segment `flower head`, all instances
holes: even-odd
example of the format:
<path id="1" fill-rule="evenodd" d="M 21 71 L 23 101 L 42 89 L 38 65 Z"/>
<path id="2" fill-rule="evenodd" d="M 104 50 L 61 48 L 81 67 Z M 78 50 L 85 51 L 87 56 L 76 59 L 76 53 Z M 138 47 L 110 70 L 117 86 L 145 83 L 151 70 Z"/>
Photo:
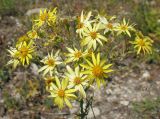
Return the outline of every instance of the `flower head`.
<path id="1" fill-rule="evenodd" d="M 22 41 L 24 42 L 21 42 L 17 44 L 16 43 L 16 48 L 10 48 L 12 49 L 7 51 L 11 54 L 9 55 L 13 58 L 7 63 L 9 64 L 13 64 L 13 67 L 16 68 L 19 63 L 22 63 L 22 65 L 29 65 L 30 61 L 32 58 L 32 54 L 34 51 L 33 41 L 30 41 L 27 45 L 26 41 Z"/>
<path id="2" fill-rule="evenodd" d="M 91 63 L 90 61 L 86 59 L 87 64 L 82 64 L 80 65 L 84 68 L 84 72 L 83 73 L 89 76 L 88 77 L 90 80 L 92 84 L 94 80 L 95 80 L 99 88 L 100 86 L 100 85 L 105 83 L 105 80 L 104 79 L 108 77 L 108 73 L 114 71 L 111 69 L 107 69 L 111 66 L 113 65 L 111 64 L 109 64 L 105 65 L 105 62 L 107 61 L 103 60 L 101 62 L 100 58 L 100 54 L 98 53 L 96 57 L 94 53 L 92 53 L 92 59 Z"/>
<path id="3" fill-rule="evenodd" d="M 20 61 L 22 64 L 22 65 L 26 65 L 25 64 L 29 65 L 30 61 L 31 58 L 32 60 L 32 55 L 34 51 L 33 41 L 30 41 L 28 44 L 24 41 L 25 42 L 21 42 L 21 43 L 17 45 L 17 56 Z"/>
<path id="4" fill-rule="evenodd" d="M 12 59 L 9 61 L 8 61 L 7 65 L 12 64 L 13 64 L 13 68 L 16 68 L 17 66 L 20 62 L 18 59 L 18 52 L 16 48 L 12 48 L 9 50 L 7 51 L 9 52 Z"/>
<path id="5" fill-rule="evenodd" d="M 129 22 L 126 22 L 125 18 L 123 18 L 123 22 L 119 24 L 118 23 L 116 30 L 119 32 L 117 33 L 118 35 L 122 33 L 127 34 L 130 38 L 131 36 L 131 35 L 129 31 L 130 31 L 134 30 L 133 25 L 129 25 Z"/>
<path id="6" fill-rule="evenodd" d="M 57 10 L 56 12 L 56 8 L 51 11 L 46 9 L 44 11 L 40 10 L 39 18 L 37 20 L 33 20 L 35 21 L 35 25 L 36 27 L 40 27 L 45 24 L 49 25 L 50 26 L 54 23 L 55 23 L 57 17 L 56 14 Z"/>
<path id="7" fill-rule="evenodd" d="M 52 82 L 52 84 L 49 91 L 51 95 L 49 96 L 54 98 L 54 102 L 61 110 L 64 106 L 65 103 L 70 109 L 72 106 L 70 102 L 70 100 L 74 100 L 76 97 L 74 94 L 75 91 L 76 93 L 76 90 L 71 88 L 68 88 L 68 79 L 62 79 L 61 83 L 59 79 L 58 78 L 58 77 L 55 77 L 56 82 L 54 85 Z"/>
<path id="8" fill-rule="evenodd" d="M 43 75 L 47 75 L 45 74 L 50 73 L 51 77 L 52 75 L 52 74 L 56 65 L 63 63 L 61 62 L 60 61 L 60 57 L 58 56 L 59 52 L 58 50 L 53 57 L 53 51 L 50 55 L 48 52 L 48 56 L 47 56 L 43 59 L 40 61 L 45 65 L 39 69 L 39 72 L 44 71 L 43 74 Z"/>
<path id="9" fill-rule="evenodd" d="M 137 54 L 138 54 L 142 51 L 145 55 L 145 53 L 151 54 L 152 52 L 152 45 L 153 41 L 149 38 L 148 37 L 140 38 L 138 35 L 135 40 L 136 41 L 130 42 L 136 46 L 133 47 L 137 50 Z"/>
<path id="10" fill-rule="evenodd" d="M 90 23 L 84 31 L 84 35 L 83 33 L 84 38 L 82 40 L 82 44 L 83 46 L 87 45 L 88 50 L 89 49 L 93 47 L 94 51 L 97 47 L 97 42 L 101 45 L 103 46 L 102 40 L 105 41 L 107 41 L 107 38 L 102 35 L 98 32 L 100 23 L 96 24 L 98 23 L 94 23 L 93 25 L 93 27 Z"/>
<path id="11" fill-rule="evenodd" d="M 27 32 L 28 37 L 31 39 L 37 39 L 38 37 L 37 31 L 35 30 L 30 30 L 32 31 Z"/>
<path id="12" fill-rule="evenodd" d="M 78 20 L 77 29 L 76 31 L 80 36 L 82 39 L 82 35 L 86 26 L 90 23 L 94 21 L 92 21 L 90 20 L 91 14 L 91 12 L 90 12 L 86 15 L 85 16 L 82 10 L 81 15 Z"/>
<path id="13" fill-rule="evenodd" d="M 110 31 L 112 32 L 115 31 L 118 24 L 119 23 L 114 23 L 113 20 L 114 19 L 117 17 L 113 16 L 109 19 L 107 19 L 104 17 L 99 16 L 99 19 L 102 25 L 102 28 L 106 29 L 104 30 L 104 34 Z"/>
<path id="14" fill-rule="evenodd" d="M 88 85 L 88 82 L 87 84 L 88 80 L 86 79 L 86 75 L 83 75 L 81 71 L 80 70 L 79 66 L 76 67 L 74 71 L 73 72 L 73 68 L 72 70 L 68 65 L 67 67 L 67 71 L 66 75 L 70 82 L 69 83 L 69 87 L 73 87 L 77 90 L 79 91 L 82 96 L 82 97 L 86 98 L 86 94 L 84 90 L 84 87 Z"/>
<path id="15" fill-rule="evenodd" d="M 66 54 L 67 58 L 66 63 L 68 63 L 74 61 L 78 61 L 85 56 L 87 52 L 85 51 L 86 52 L 82 52 L 82 51 L 75 48 L 73 49 L 67 47 L 67 49 L 69 52 L 70 53 Z"/>

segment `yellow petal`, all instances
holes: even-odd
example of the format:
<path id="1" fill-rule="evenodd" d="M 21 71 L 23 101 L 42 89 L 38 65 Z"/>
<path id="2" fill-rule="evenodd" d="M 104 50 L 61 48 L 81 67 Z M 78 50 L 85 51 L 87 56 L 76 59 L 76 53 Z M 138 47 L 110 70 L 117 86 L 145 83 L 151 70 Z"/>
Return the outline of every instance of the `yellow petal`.
<path id="1" fill-rule="evenodd" d="M 65 90 L 68 84 L 68 79 L 63 79 L 62 82 L 62 89 Z"/>
<path id="2" fill-rule="evenodd" d="M 94 53 L 92 53 L 92 61 L 94 64 L 95 66 L 96 64 L 96 59 Z"/>
<path id="3" fill-rule="evenodd" d="M 72 108 L 72 106 L 68 99 L 66 98 L 64 98 L 66 105 L 70 108 Z"/>
<path id="4" fill-rule="evenodd" d="M 97 65 L 101 64 L 100 63 L 100 53 L 98 53 L 97 56 Z"/>

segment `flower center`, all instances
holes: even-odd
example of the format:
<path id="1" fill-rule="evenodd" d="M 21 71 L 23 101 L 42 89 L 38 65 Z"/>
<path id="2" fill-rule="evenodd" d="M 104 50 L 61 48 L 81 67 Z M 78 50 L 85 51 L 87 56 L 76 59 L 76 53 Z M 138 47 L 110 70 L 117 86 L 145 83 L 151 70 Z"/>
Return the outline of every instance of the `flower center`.
<path id="1" fill-rule="evenodd" d="M 74 54 L 74 55 L 76 58 L 80 58 L 82 55 L 83 54 L 79 51 Z"/>
<path id="2" fill-rule="evenodd" d="M 35 31 L 32 32 L 32 37 L 35 37 L 37 34 L 37 32 Z"/>
<path id="3" fill-rule="evenodd" d="M 47 85 L 51 85 L 49 84 L 51 83 L 55 80 L 54 79 L 53 77 L 47 77 L 46 81 L 45 81 Z"/>
<path id="4" fill-rule="evenodd" d="M 60 97 L 64 97 L 65 95 L 65 91 L 63 89 L 59 89 L 58 92 L 58 96 Z"/>
<path id="5" fill-rule="evenodd" d="M 55 63 L 54 59 L 48 58 L 50 59 L 48 59 L 46 64 L 48 64 L 50 66 L 54 66 L 55 64 Z"/>
<path id="6" fill-rule="evenodd" d="M 124 32 L 125 31 L 128 29 L 127 25 L 122 25 L 121 28 Z"/>
<path id="7" fill-rule="evenodd" d="M 79 77 L 75 77 L 74 79 L 74 83 L 77 85 L 81 83 L 81 78 Z"/>
<path id="8" fill-rule="evenodd" d="M 103 70 L 99 65 L 95 65 L 97 66 L 94 66 L 92 72 L 95 77 L 101 77 L 103 74 Z"/>
<path id="9" fill-rule="evenodd" d="M 49 84 L 53 81 L 49 79 L 46 81 L 47 86 L 48 85 L 51 85 Z"/>
<path id="10" fill-rule="evenodd" d="M 26 47 L 22 47 L 21 49 L 20 47 L 20 52 L 22 57 L 26 57 L 28 53 L 28 50 L 30 50 Z"/>
<path id="11" fill-rule="evenodd" d="M 46 21 L 48 17 L 48 13 L 42 13 L 44 14 L 40 15 L 40 19 L 43 21 Z"/>
<path id="12" fill-rule="evenodd" d="M 138 43 L 140 46 L 145 46 L 145 43 L 141 38 Z"/>
<path id="13" fill-rule="evenodd" d="M 110 29 L 113 29 L 113 25 L 110 23 L 108 23 L 106 27 Z"/>
<path id="14" fill-rule="evenodd" d="M 91 35 L 92 39 L 95 39 L 97 37 L 97 33 L 95 32 L 90 32 L 90 37 Z"/>
<path id="15" fill-rule="evenodd" d="M 80 29 L 84 27 L 84 23 L 80 22 L 77 26 L 77 29 Z"/>
<path id="16" fill-rule="evenodd" d="M 88 56 L 92 56 L 93 51 L 90 49 L 88 51 Z"/>

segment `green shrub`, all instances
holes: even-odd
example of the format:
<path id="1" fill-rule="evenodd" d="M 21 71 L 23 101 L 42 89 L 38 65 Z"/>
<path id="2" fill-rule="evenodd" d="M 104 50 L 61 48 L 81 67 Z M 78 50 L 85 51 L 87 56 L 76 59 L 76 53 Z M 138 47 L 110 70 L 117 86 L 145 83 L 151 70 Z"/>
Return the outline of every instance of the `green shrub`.
<path id="1" fill-rule="evenodd" d="M 2 15 L 9 14 L 13 14 L 15 11 L 15 0 L 0 0 L 0 14 Z"/>

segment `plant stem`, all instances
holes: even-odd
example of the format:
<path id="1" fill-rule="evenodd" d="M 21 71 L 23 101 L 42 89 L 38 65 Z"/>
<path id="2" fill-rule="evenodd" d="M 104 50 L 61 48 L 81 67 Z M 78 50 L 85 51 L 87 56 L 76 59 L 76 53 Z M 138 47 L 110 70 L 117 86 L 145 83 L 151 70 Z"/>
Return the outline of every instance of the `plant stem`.
<path id="1" fill-rule="evenodd" d="M 91 107 L 90 105 L 93 115 L 94 115 L 94 119 L 96 119 L 96 117 L 93 109 L 93 105 L 91 103 Z"/>
<path id="2" fill-rule="evenodd" d="M 80 117 L 82 119 L 84 119 L 85 115 L 86 116 L 83 108 L 83 104 L 84 102 L 82 98 L 80 101 L 80 112 L 81 110 Z"/>

